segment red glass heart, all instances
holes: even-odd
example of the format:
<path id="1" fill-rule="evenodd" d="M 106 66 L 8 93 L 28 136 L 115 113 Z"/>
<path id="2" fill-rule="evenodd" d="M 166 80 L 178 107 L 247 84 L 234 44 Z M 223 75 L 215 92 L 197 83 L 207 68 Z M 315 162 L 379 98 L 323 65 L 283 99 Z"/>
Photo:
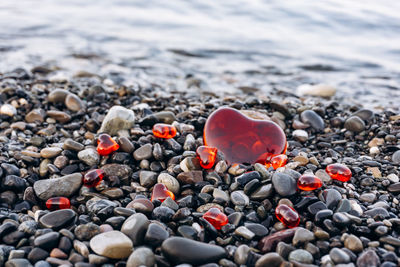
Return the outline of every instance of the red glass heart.
<path id="1" fill-rule="evenodd" d="M 258 162 L 263 164 L 273 156 L 281 153 L 285 150 L 286 144 L 286 137 L 283 131 L 278 125 L 271 121 L 263 120 L 255 120 L 247 117 L 238 111 L 232 108 L 222 107 L 212 113 L 207 120 L 204 129 L 204 143 L 208 146 L 215 147 L 224 154 L 226 160 L 230 163 L 254 163 Z"/>
<path id="2" fill-rule="evenodd" d="M 205 169 L 209 169 L 213 167 L 214 166 L 217 154 L 217 148 L 204 146 L 197 147 L 196 154 L 200 161 L 200 165 Z"/>
<path id="3" fill-rule="evenodd" d="M 289 228 L 293 228 L 298 226 L 300 222 L 300 217 L 296 210 L 291 207 L 284 204 L 281 204 L 277 206 L 275 210 L 275 214 L 278 220 L 282 222 L 285 226 Z"/>
<path id="4" fill-rule="evenodd" d="M 151 202 L 152 201 L 156 199 L 162 202 L 167 198 L 170 197 L 174 200 L 175 200 L 175 197 L 173 193 L 167 189 L 167 187 L 163 184 L 159 183 L 155 185 L 154 185 L 152 194 L 151 198 Z"/>
<path id="5" fill-rule="evenodd" d="M 46 206 L 48 209 L 53 211 L 54 210 L 65 209 L 69 209 L 70 207 L 70 201 L 68 198 L 64 197 L 55 197 L 48 199 L 46 202 Z"/>
<path id="6" fill-rule="evenodd" d="M 105 172 L 101 169 L 93 169 L 95 170 L 91 170 L 86 173 L 83 178 L 83 184 L 88 187 L 94 187 L 98 185 L 102 180 L 104 176 Z"/>
<path id="7" fill-rule="evenodd" d="M 111 136 L 107 134 L 101 134 L 98 138 L 97 144 L 98 143 L 97 149 L 98 153 L 102 156 L 106 156 L 115 151 L 119 149 L 119 146 L 115 140 L 111 138 Z"/>
<path id="8" fill-rule="evenodd" d="M 345 165 L 337 163 L 333 164 L 331 164 L 326 167 L 326 171 L 330 176 L 332 179 L 341 181 L 342 182 L 346 182 L 350 180 L 352 175 L 352 173 L 350 169 Z"/>
<path id="9" fill-rule="evenodd" d="M 212 208 L 208 210 L 202 217 L 206 220 L 211 224 L 213 225 L 215 229 L 220 230 L 222 226 L 226 225 L 228 223 L 228 219 L 227 215 L 226 215 L 217 208 Z"/>
<path id="10" fill-rule="evenodd" d="M 312 191 L 321 187 L 322 185 L 323 184 L 321 179 L 314 175 L 310 174 L 305 174 L 301 176 L 300 176 L 297 182 L 297 185 L 300 190 L 307 191 Z"/>
<path id="11" fill-rule="evenodd" d="M 160 123 L 158 123 L 153 126 L 153 132 L 154 136 L 159 138 L 168 139 L 172 138 L 176 136 L 177 130 L 174 126 L 166 124 Z"/>

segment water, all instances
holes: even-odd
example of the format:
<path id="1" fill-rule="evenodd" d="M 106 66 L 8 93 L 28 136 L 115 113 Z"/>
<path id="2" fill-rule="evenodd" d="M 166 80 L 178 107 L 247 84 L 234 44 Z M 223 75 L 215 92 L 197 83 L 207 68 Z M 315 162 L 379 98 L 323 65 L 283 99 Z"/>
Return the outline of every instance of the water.
<path id="1" fill-rule="evenodd" d="M 23 0 L 1 0 L 0 5 L 0 72 L 5 72 L 17 67 L 29 68 L 40 65 L 56 66 L 68 73 L 84 70 L 102 74 L 118 70 L 132 78 L 151 79 L 167 88 L 171 80 L 179 80 L 190 74 L 202 80 L 207 87 L 217 91 L 231 91 L 240 86 L 255 86 L 266 92 L 275 88 L 293 91 L 300 83 L 329 83 L 339 88 L 339 95 L 346 95 L 373 105 L 380 98 L 385 105 L 396 105 L 400 98 L 400 15 L 400 2 L 391 0 L 373 1 L 277 1 L 246 0 L 223 1 L 171 1 L 155 0 L 139 1 L 123 0 L 113 1 L 43 0 L 39 1 Z"/>

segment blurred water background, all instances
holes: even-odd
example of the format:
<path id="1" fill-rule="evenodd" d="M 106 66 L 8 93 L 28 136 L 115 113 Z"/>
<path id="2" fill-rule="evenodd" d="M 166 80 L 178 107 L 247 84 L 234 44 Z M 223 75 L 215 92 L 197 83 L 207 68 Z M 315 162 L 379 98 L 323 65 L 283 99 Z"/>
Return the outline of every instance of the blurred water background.
<path id="1" fill-rule="evenodd" d="M 395 104 L 400 101 L 400 2 L 391 0 L 376 1 L 372 0 L 354 1 L 331 0 L 321 1 L 241 0 L 223 1 L 205 0 L 201 1 L 157 0 L 138 1 L 124 0 L 40 0 L 0 0 L 0 72 L 4 73 L 18 67 L 30 68 L 41 65 L 54 66 L 67 73 L 83 70 L 104 75 L 114 72 L 122 72 L 129 79 L 150 79 L 168 88 L 170 80 L 192 76 L 198 78 L 206 87 L 216 91 L 236 90 L 240 87 L 254 87 L 264 91 L 280 89 L 289 91 L 304 83 L 326 83 L 336 86 L 340 94 L 358 99 L 366 103 Z"/>

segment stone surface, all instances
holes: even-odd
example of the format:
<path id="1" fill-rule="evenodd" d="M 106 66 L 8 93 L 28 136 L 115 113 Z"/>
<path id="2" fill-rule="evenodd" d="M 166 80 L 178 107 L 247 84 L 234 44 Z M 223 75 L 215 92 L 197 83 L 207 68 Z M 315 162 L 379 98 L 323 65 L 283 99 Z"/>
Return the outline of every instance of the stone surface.
<path id="1" fill-rule="evenodd" d="M 83 161 L 83 162 L 89 166 L 95 166 L 99 164 L 100 160 L 100 156 L 98 152 L 97 152 L 95 148 L 88 148 L 83 150 L 78 153 L 78 158 Z"/>
<path id="2" fill-rule="evenodd" d="M 144 239 L 147 228 L 150 223 L 146 216 L 145 215 L 140 213 L 136 213 L 136 214 L 131 215 L 123 224 L 121 228 L 121 232 L 127 235 L 132 241 L 134 246 L 136 246 L 142 244 Z"/>
<path id="3" fill-rule="evenodd" d="M 280 265 L 284 260 L 278 253 L 273 252 L 263 255 L 262 257 L 258 259 L 255 265 L 255 267 L 267 267 L 265 266 L 272 267 L 279 267 Z"/>
<path id="4" fill-rule="evenodd" d="M 120 130 L 129 129 L 133 127 L 135 120 L 135 115 L 133 111 L 121 106 L 113 106 L 108 112 L 103 121 L 101 127 L 98 132 L 103 133 L 107 133 L 111 135 L 116 135 Z"/>
<path id="5" fill-rule="evenodd" d="M 123 259 L 128 257 L 131 253 L 133 249 L 133 245 L 131 240 L 124 234 L 118 231 L 110 231 L 97 235 L 90 240 L 90 247 L 96 254 L 110 258 L 115 259 Z"/>
<path id="6" fill-rule="evenodd" d="M 290 196 L 295 194 L 296 192 L 297 187 L 296 180 L 292 177 L 284 173 L 276 172 L 272 177 L 272 183 L 277 193 L 282 196 Z"/>
<path id="7" fill-rule="evenodd" d="M 50 228 L 56 230 L 57 230 L 74 222 L 75 218 L 76 218 L 76 214 L 73 210 L 69 209 L 62 209 L 64 210 L 59 210 L 51 212 L 43 216 L 39 219 L 39 225 L 46 228 Z"/>
<path id="8" fill-rule="evenodd" d="M 226 251 L 221 247 L 192 240 L 186 238 L 178 237 L 172 237 L 165 240 L 162 244 L 161 248 L 163 253 L 167 258 L 167 259 L 175 264 L 188 263 L 188 264 L 199 265 L 213 262 L 217 262 L 222 258 L 226 257 Z"/>
<path id="9" fill-rule="evenodd" d="M 138 267 L 143 266 L 150 267 L 155 266 L 155 256 L 152 250 L 148 248 L 144 247 L 139 247 L 129 256 L 126 267 Z"/>
<path id="10" fill-rule="evenodd" d="M 352 116 L 346 120 L 344 126 L 347 130 L 358 133 L 359 132 L 363 131 L 365 128 L 365 124 L 363 120 L 360 117 L 356 116 Z"/>
<path id="11" fill-rule="evenodd" d="M 35 182 L 33 186 L 35 193 L 40 199 L 45 200 L 50 199 L 48 198 L 60 196 L 68 197 L 75 193 L 80 187 L 82 183 L 82 174 L 78 173 L 67 175 L 59 178 L 49 179 L 40 180 Z"/>

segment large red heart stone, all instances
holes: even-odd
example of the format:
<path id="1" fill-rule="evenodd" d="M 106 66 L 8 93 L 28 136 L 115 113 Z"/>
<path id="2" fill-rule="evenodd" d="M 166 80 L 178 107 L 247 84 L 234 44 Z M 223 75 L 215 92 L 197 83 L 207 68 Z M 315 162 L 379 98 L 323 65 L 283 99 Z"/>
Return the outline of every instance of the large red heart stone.
<path id="1" fill-rule="evenodd" d="M 208 146 L 215 147 L 223 153 L 228 163 L 247 163 L 252 164 L 257 162 L 265 164 L 272 156 L 283 153 L 286 149 L 286 137 L 283 131 L 278 125 L 271 121 L 265 120 L 254 120 L 244 115 L 240 112 L 234 109 L 226 107 L 222 107 L 212 113 L 207 120 L 204 129 L 204 143 Z"/>

